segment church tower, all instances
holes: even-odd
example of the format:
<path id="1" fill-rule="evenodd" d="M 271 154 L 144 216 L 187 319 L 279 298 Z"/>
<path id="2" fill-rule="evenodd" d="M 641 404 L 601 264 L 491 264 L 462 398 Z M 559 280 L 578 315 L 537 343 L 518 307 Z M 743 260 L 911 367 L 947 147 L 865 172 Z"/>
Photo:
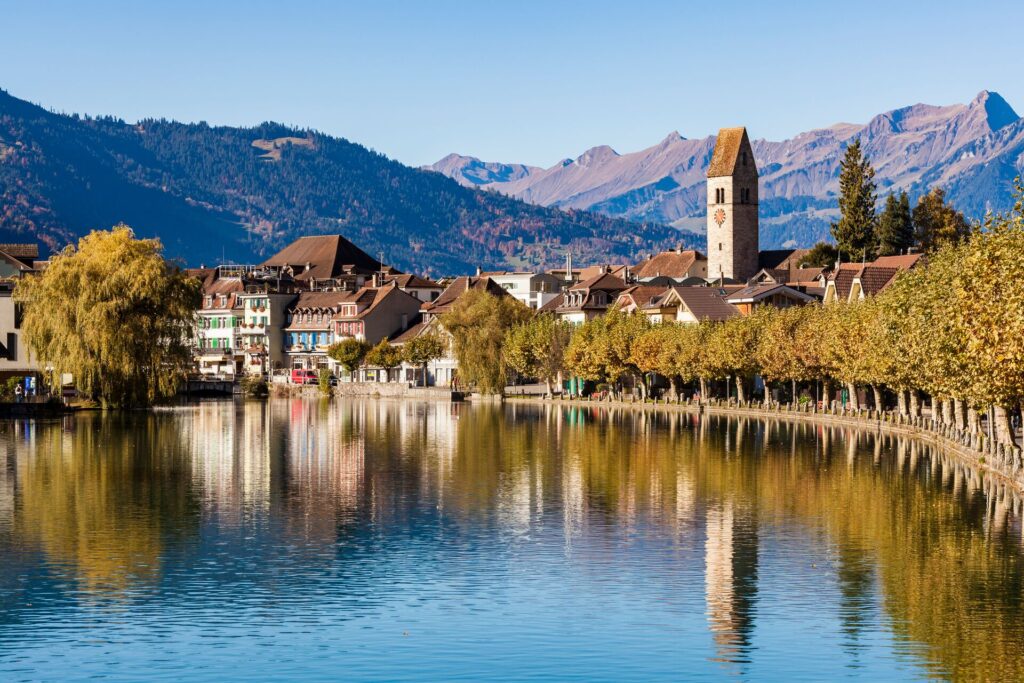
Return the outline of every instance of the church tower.
<path id="1" fill-rule="evenodd" d="M 721 277 L 730 278 L 743 283 L 757 272 L 759 252 L 758 191 L 758 172 L 745 127 L 720 129 L 708 171 L 707 192 L 708 278 L 712 280 Z"/>

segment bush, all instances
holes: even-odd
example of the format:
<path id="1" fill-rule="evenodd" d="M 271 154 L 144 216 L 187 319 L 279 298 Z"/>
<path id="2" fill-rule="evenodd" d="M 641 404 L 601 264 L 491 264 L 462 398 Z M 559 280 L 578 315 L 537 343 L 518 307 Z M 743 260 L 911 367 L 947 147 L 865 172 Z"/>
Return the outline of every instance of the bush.
<path id="1" fill-rule="evenodd" d="M 262 376 L 246 374 L 240 381 L 240 385 L 243 393 L 246 397 L 255 398 L 263 398 L 268 396 L 269 392 L 266 380 Z"/>
<path id="2" fill-rule="evenodd" d="M 325 368 L 321 368 L 318 373 L 318 384 L 321 395 L 329 396 L 331 392 L 331 374 L 329 370 Z"/>

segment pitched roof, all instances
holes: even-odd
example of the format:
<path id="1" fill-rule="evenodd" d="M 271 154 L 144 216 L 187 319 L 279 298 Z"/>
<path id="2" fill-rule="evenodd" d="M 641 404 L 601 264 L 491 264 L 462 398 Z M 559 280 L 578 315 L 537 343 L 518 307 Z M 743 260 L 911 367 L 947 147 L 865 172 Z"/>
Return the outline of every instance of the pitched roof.
<path id="1" fill-rule="evenodd" d="M 348 291 L 312 291 L 300 293 L 295 301 L 288 307 L 292 310 L 305 309 L 332 309 L 344 303 L 355 301 L 360 295 L 364 295 L 366 287 L 356 292 Z"/>
<path id="2" fill-rule="evenodd" d="M 296 280 L 321 279 L 337 278 L 351 272 L 366 274 L 371 274 L 381 269 L 383 265 L 340 235 L 316 235 L 299 238 L 265 261 L 260 265 L 272 267 L 291 267 Z"/>
<path id="3" fill-rule="evenodd" d="M 699 320 L 724 320 L 739 316 L 740 312 L 736 307 L 726 301 L 725 294 L 728 290 L 716 287 L 681 287 L 674 287 L 672 291 L 681 299 L 688 310 Z"/>
<path id="4" fill-rule="evenodd" d="M 396 282 L 400 288 L 438 288 L 442 286 L 435 281 L 413 274 L 401 274 L 386 277 L 384 282 Z"/>
<path id="5" fill-rule="evenodd" d="M 627 278 L 630 266 L 623 264 L 603 266 L 601 265 L 590 266 L 586 267 L 579 271 L 579 280 L 584 281 L 605 273 L 613 275 L 624 280 Z"/>
<path id="6" fill-rule="evenodd" d="M 470 290 L 484 290 L 495 296 L 510 296 L 506 290 L 488 277 L 460 276 L 453 281 L 433 302 L 423 304 L 422 310 L 434 314 L 440 314 L 448 311 L 457 299 Z"/>
<path id="7" fill-rule="evenodd" d="M 570 290 L 595 290 L 620 291 L 627 288 L 626 283 L 621 279 L 611 274 L 604 273 L 593 276 L 576 284 L 569 288 Z"/>
<path id="8" fill-rule="evenodd" d="M 619 295 L 618 304 L 621 307 L 623 300 L 628 298 L 637 308 L 645 308 L 655 299 L 663 295 L 670 289 L 669 287 L 653 285 L 635 285 L 624 291 Z"/>
<path id="9" fill-rule="evenodd" d="M 908 269 L 913 267 L 924 258 L 924 254 L 920 253 L 912 253 L 914 254 L 884 256 L 880 256 L 873 261 L 870 265 L 885 267 L 892 267 L 902 269 Z"/>
<path id="10" fill-rule="evenodd" d="M 39 255 L 38 243 L 0 243 L 0 250 L 10 256 L 30 265 L 32 261 L 38 259 Z"/>
<path id="11" fill-rule="evenodd" d="M 427 329 L 428 323 L 421 320 L 419 320 L 405 330 L 394 336 L 390 340 L 392 344 L 402 344 L 423 334 Z"/>
<path id="12" fill-rule="evenodd" d="M 672 250 L 659 253 L 640 263 L 634 268 L 634 274 L 641 279 L 654 277 L 659 275 L 674 278 L 684 278 L 690 275 L 690 270 L 697 261 L 706 257 L 694 250 Z"/>
<path id="13" fill-rule="evenodd" d="M 707 177 L 733 176 L 741 150 L 750 148 L 745 127 L 735 127 L 733 128 L 723 128 L 719 131 L 712 157 L 708 170 Z M 751 164 L 755 163 L 751 157 Z"/>
<path id="14" fill-rule="evenodd" d="M 538 313 L 543 312 L 553 312 L 564 304 L 564 293 L 559 293 L 538 309 Z"/>
<path id="15" fill-rule="evenodd" d="M 766 283 L 745 287 L 728 295 L 726 300 L 733 304 L 756 302 L 777 294 L 783 294 L 788 297 L 806 302 L 812 301 L 813 297 L 781 283 Z"/>

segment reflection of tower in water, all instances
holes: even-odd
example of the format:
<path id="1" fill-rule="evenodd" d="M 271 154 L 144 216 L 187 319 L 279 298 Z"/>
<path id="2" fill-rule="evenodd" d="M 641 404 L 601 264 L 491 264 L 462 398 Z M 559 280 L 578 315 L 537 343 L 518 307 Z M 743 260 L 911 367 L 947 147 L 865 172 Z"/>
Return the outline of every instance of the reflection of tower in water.
<path id="1" fill-rule="evenodd" d="M 706 513 L 705 579 L 706 611 L 717 654 L 716 661 L 738 663 L 747 661 L 746 654 L 749 648 L 754 621 L 753 615 L 757 589 L 758 538 L 756 520 L 752 514 L 738 509 L 731 501 L 711 503 Z"/>

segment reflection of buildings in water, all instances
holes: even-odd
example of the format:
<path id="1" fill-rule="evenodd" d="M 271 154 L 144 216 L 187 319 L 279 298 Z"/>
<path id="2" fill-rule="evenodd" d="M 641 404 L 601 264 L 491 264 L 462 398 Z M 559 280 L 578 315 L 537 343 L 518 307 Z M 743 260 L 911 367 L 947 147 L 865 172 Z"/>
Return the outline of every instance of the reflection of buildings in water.
<path id="1" fill-rule="evenodd" d="M 710 505 L 706 512 L 705 580 L 707 616 L 720 662 L 743 662 L 745 651 L 749 648 L 753 621 L 753 608 L 756 598 L 758 541 L 755 519 L 737 513 L 736 506 L 730 501 Z"/>
<path id="2" fill-rule="evenodd" d="M 285 454 L 289 488 L 289 499 L 307 510 L 314 510 L 328 503 L 335 514 L 351 514 L 357 507 L 365 469 L 366 444 L 364 429 L 374 407 L 363 404 L 352 405 L 352 412 L 316 401 L 292 401 L 287 444 Z"/>
<path id="3" fill-rule="evenodd" d="M 584 530 L 585 516 L 585 493 L 583 489 L 583 470 L 582 455 L 578 449 L 565 449 L 562 454 L 561 481 L 561 495 L 563 511 L 563 529 L 566 549 L 571 548 L 573 539 L 581 536 Z"/>
<path id="4" fill-rule="evenodd" d="M 269 505 L 271 482 L 270 451 L 270 421 L 266 403 L 250 401 L 241 404 L 220 401 L 197 404 L 191 413 L 191 419 L 180 419 L 181 429 L 187 436 L 190 451 L 193 479 L 196 490 L 201 492 L 207 504 L 221 515 L 237 518 L 241 515 L 265 513 Z"/>

